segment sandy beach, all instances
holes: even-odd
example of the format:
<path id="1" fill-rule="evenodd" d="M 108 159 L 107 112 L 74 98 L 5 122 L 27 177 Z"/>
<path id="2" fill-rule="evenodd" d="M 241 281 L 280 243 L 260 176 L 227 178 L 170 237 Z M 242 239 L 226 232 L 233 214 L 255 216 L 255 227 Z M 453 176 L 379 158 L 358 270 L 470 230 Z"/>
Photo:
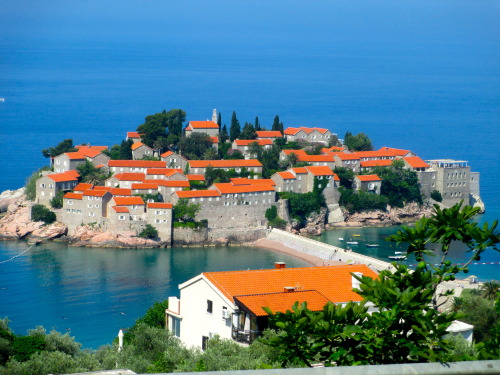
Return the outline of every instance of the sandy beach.
<path id="1" fill-rule="evenodd" d="M 340 261 L 328 260 L 322 259 L 313 255 L 305 254 L 292 248 L 288 247 L 277 241 L 265 239 L 260 239 L 252 243 L 252 246 L 259 247 L 283 253 L 290 255 L 303 260 L 309 263 L 313 266 L 339 265 L 344 265 L 348 263 Z"/>

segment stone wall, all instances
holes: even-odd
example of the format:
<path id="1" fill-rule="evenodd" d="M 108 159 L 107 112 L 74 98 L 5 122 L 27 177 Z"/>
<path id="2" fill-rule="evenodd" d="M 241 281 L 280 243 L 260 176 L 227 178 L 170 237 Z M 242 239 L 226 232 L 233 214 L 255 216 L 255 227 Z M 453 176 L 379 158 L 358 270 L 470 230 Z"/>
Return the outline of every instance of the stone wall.
<path id="1" fill-rule="evenodd" d="M 172 246 L 220 245 L 223 246 L 234 244 L 250 243 L 266 236 L 267 232 L 266 228 L 243 229 L 239 228 L 230 229 L 218 228 L 220 229 L 204 228 L 197 229 L 183 228 L 173 228 L 173 241 Z"/>
<path id="2" fill-rule="evenodd" d="M 343 261 L 352 264 L 364 264 L 377 271 L 394 268 L 390 263 L 373 258 L 351 251 L 347 251 L 341 248 L 337 247 L 293 234 L 275 228 L 268 234 L 267 239 L 279 242 L 286 246 L 306 254 L 312 255 L 322 259 L 329 260 Z"/>

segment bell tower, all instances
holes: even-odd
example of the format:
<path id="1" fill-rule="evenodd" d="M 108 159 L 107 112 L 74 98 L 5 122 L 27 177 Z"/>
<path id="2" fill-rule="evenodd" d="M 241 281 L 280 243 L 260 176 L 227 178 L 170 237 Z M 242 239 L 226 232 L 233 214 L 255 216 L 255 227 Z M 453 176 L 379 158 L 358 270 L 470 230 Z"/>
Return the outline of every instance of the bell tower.
<path id="1" fill-rule="evenodd" d="M 213 122 L 217 123 L 217 110 L 215 109 L 213 109 L 212 120 Z"/>

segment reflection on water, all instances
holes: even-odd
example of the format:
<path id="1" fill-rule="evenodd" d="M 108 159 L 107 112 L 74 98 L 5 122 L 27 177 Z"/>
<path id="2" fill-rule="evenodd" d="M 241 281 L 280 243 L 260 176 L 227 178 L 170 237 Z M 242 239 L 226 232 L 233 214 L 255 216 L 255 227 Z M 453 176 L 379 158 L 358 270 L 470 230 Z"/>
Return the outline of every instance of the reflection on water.
<path id="1" fill-rule="evenodd" d="M 275 261 L 285 261 L 289 267 L 308 266 L 305 262 L 286 255 L 249 247 L 221 247 L 154 249 L 128 249 L 72 248 L 62 244 L 52 243 L 33 248 L 22 256 L 0 265 L 0 317 L 8 316 L 11 321 L 11 327 L 20 334 L 37 325 L 43 325 L 48 329 L 54 328 L 62 332 L 70 331 L 86 347 L 95 347 L 110 342 L 121 328 L 128 327 L 156 301 L 164 300 L 170 295 L 179 295 L 178 285 L 202 272 L 230 270 L 272 268 Z M 0 242 L 0 262 L 18 254 L 28 248 L 24 242 Z"/>

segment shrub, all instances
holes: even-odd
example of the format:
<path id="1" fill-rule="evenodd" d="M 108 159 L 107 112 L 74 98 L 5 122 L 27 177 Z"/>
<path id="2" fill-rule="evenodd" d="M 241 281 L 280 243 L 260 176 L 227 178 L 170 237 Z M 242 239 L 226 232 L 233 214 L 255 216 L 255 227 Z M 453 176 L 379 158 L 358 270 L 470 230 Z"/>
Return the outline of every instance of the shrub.
<path id="1" fill-rule="evenodd" d="M 350 189 L 339 188 L 341 195 L 339 200 L 339 204 L 347 209 L 351 213 L 364 211 L 379 210 L 385 210 L 388 202 L 388 198 L 382 195 L 372 194 L 361 191 L 356 192 Z"/>
<path id="2" fill-rule="evenodd" d="M 27 361 L 32 355 L 45 349 L 45 342 L 44 337 L 36 336 L 21 336 L 15 338 L 12 344 L 12 349 L 14 353 L 14 358 L 19 361 Z"/>
<path id="3" fill-rule="evenodd" d="M 434 200 L 438 202 L 442 202 L 442 197 L 441 193 L 437 190 L 433 190 L 430 195 L 430 197 Z"/>
<path id="4" fill-rule="evenodd" d="M 63 204 L 63 196 L 66 194 L 62 191 L 59 191 L 56 195 L 56 196 L 51 199 L 50 203 L 52 208 L 57 209 L 58 209 L 62 208 Z"/>
<path id="5" fill-rule="evenodd" d="M 278 217 L 277 217 L 274 219 L 269 221 L 268 224 L 270 226 L 274 228 L 283 229 L 285 229 L 287 224 L 288 224 L 287 221 Z"/>
<path id="6" fill-rule="evenodd" d="M 31 176 L 26 180 L 25 189 L 26 198 L 31 201 L 34 201 L 36 197 L 36 183 L 42 176 L 39 171 L 35 171 L 37 172 L 33 172 Z"/>
<path id="7" fill-rule="evenodd" d="M 56 216 L 55 213 L 50 210 L 46 207 L 42 205 L 38 204 L 35 204 L 32 208 L 31 215 L 32 213 L 32 221 L 42 221 L 46 224 L 48 224 L 52 223 L 56 220 Z"/>
<path id="8" fill-rule="evenodd" d="M 141 232 L 138 236 L 138 237 L 145 238 L 153 239 L 158 237 L 158 232 L 156 228 L 149 224 L 146 224 L 146 227 Z"/>
<path id="9" fill-rule="evenodd" d="M 277 207 L 274 205 L 272 206 L 266 210 L 265 215 L 266 219 L 269 221 L 271 221 L 277 218 Z"/>

